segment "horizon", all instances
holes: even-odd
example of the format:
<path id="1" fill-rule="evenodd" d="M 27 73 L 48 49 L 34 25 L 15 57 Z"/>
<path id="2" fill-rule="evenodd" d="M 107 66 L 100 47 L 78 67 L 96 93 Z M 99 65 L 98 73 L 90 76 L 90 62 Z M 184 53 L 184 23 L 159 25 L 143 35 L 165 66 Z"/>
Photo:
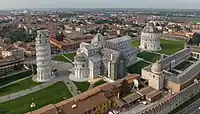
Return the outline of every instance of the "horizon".
<path id="1" fill-rule="evenodd" d="M 16 0 L 18 1 L 10 0 L 0 0 L 1 3 L 4 3 L 2 4 L 0 4 L 0 9 L 25 9 L 29 8 L 29 9 L 48 8 L 92 8 L 138 8 L 157 9 L 200 9 L 199 5 L 200 3 L 200 1 L 198 0 L 154 0 L 110 0 L 49 0 L 36 0 L 32 1 L 28 0 Z"/>

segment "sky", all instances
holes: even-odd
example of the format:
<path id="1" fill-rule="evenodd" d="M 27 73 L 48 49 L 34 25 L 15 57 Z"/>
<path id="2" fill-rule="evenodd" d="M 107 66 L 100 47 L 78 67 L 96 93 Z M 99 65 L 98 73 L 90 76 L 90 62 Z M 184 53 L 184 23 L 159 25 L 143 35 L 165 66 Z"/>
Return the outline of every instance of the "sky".
<path id="1" fill-rule="evenodd" d="M 20 8 L 164 8 L 183 9 L 200 9 L 200 0 L 0 0 L 0 9 Z"/>

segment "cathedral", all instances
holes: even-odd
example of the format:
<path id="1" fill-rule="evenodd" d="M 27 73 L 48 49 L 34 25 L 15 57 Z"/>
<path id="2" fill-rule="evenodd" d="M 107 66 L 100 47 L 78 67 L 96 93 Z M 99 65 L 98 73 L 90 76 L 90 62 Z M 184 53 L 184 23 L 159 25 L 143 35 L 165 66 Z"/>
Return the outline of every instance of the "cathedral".
<path id="1" fill-rule="evenodd" d="M 127 74 L 126 69 L 128 64 L 133 63 L 136 61 L 137 57 L 137 49 L 133 47 L 129 44 L 132 42 L 131 37 L 127 36 L 125 36 L 113 39 L 106 40 L 102 35 L 98 33 L 92 40 L 90 44 L 88 43 L 83 42 L 80 44 L 80 48 L 76 50 L 76 56 L 74 57 L 74 61 L 73 65 L 74 65 L 72 72 L 70 75 L 70 79 L 74 81 L 79 81 L 79 82 L 88 80 L 89 79 L 93 79 L 100 76 L 106 77 L 112 80 L 114 80 L 122 78 L 126 76 Z"/>
<path id="2" fill-rule="evenodd" d="M 157 33 L 158 33 L 156 28 L 153 23 L 148 23 L 146 27 L 142 30 L 141 34 L 140 45 L 139 47 L 144 50 L 151 51 L 157 51 L 161 50 L 160 41 L 160 39 Z"/>

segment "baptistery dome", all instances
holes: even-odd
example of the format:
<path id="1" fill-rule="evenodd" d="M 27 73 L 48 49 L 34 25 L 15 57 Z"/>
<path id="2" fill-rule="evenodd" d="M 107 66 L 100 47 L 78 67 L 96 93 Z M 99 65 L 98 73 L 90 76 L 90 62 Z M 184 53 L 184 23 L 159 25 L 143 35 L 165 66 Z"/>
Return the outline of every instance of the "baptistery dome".
<path id="1" fill-rule="evenodd" d="M 141 33 L 140 46 L 140 48 L 145 50 L 152 51 L 157 51 L 161 50 L 160 44 L 160 40 L 157 29 L 156 28 L 153 23 L 148 23 L 147 26 L 145 26 Z"/>

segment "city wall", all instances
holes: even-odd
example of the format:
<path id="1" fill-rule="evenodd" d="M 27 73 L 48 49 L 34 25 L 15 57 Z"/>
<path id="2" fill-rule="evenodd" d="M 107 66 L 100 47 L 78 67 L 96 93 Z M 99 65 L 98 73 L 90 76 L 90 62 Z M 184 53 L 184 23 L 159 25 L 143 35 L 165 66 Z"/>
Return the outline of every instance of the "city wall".
<path id="1" fill-rule="evenodd" d="M 149 108 L 138 113 L 139 114 L 167 114 L 182 104 L 186 101 L 188 100 L 200 92 L 200 82 L 196 83 L 194 83 L 181 91 L 180 93 L 177 93 L 171 96 L 171 97 L 164 100 L 160 102 L 160 103 L 153 106 Z"/>

